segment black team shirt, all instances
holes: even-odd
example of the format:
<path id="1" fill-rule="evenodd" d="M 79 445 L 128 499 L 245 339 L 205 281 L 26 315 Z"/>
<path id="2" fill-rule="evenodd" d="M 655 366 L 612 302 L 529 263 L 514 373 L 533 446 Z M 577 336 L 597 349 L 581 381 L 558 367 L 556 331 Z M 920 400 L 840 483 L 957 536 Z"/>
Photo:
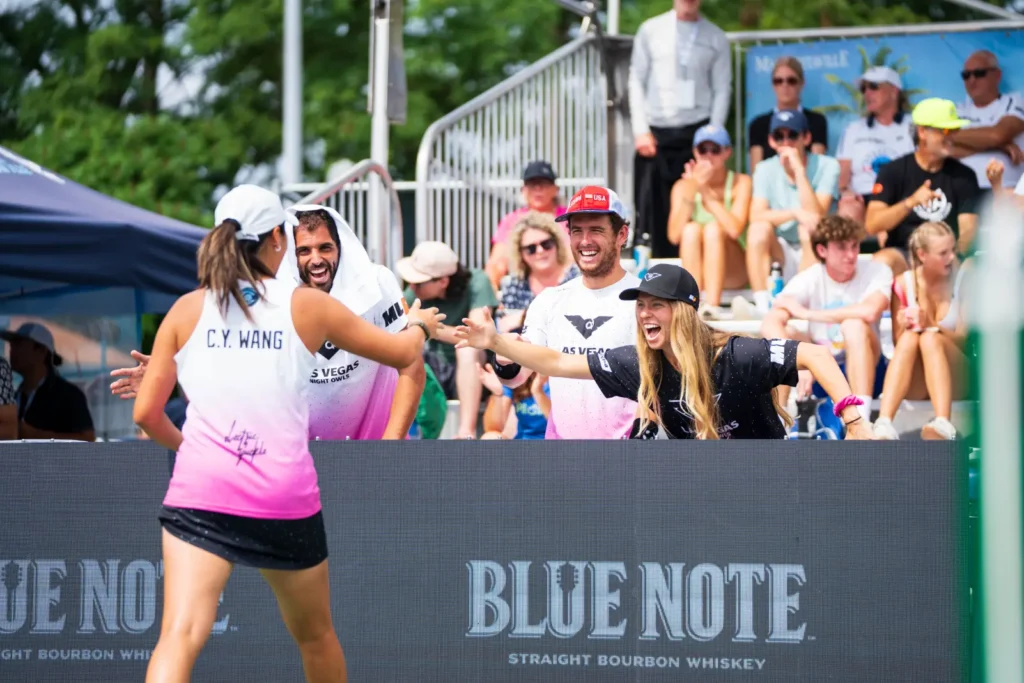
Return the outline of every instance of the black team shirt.
<path id="1" fill-rule="evenodd" d="M 720 416 L 719 439 L 785 439 L 786 429 L 774 407 L 771 392 L 778 385 L 796 386 L 798 378 L 796 359 L 798 342 L 789 340 L 732 337 L 722 349 L 713 365 L 712 374 Z M 637 399 L 640 386 L 639 358 L 635 346 L 623 346 L 587 356 L 591 374 L 605 396 Z M 630 438 L 647 439 L 659 438 L 682 439 L 695 439 L 693 420 L 681 403 L 681 376 L 662 355 L 661 379 L 658 396 L 665 435 L 659 435 L 658 425 L 652 423 L 641 434 L 638 429 L 639 419 L 635 422 Z"/>

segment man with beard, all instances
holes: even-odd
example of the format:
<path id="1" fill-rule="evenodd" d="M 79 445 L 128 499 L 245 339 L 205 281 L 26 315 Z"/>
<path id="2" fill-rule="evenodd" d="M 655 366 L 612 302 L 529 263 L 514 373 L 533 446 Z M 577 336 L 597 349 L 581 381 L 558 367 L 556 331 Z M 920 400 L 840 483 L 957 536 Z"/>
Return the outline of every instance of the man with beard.
<path id="1" fill-rule="evenodd" d="M 405 438 L 415 417 L 426 377 L 422 359 L 398 371 L 338 349 L 326 342 L 316 354 L 317 366 L 309 381 L 310 439 L 333 440 L 392 440 Z M 405 307 L 398 282 L 387 268 L 372 263 L 358 239 L 341 216 L 331 208 L 314 205 L 299 205 L 289 208 L 299 219 L 290 240 L 292 258 L 284 258 L 278 277 L 283 280 L 289 277 L 330 294 L 366 320 L 388 331 L 399 332 L 406 327 Z M 148 356 L 133 351 L 132 355 L 139 363 L 138 367 L 115 370 L 110 374 L 121 378 L 111 385 L 112 393 L 123 398 L 134 398 L 149 360 Z"/>
<path id="2" fill-rule="evenodd" d="M 614 190 L 590 185 L 576 193 L 569 202 L 567 212 L 556 221 L 568 221 L 571 250 L 582 276 L 559 286 L 547 288 L 538 295 L 529 308 L 523 330 L 523 340 L 570 354 L 591 354 L 637 342 L 634 305 L 619 298 L 619 292 L 639 285 L 639 280 L 621 267 L 620 253 L 629 235 L 624 207 Z M 636 411 L 636 401 L 620 398 L 607 399 L 594 381 L 550 378 L 551 409 L 545 439 L 619 439 L 628 436 Z M 506 386 L 515 388 L 527 379 L 532 372 L 499 357 L 495 362 L 496 373 Z"/>

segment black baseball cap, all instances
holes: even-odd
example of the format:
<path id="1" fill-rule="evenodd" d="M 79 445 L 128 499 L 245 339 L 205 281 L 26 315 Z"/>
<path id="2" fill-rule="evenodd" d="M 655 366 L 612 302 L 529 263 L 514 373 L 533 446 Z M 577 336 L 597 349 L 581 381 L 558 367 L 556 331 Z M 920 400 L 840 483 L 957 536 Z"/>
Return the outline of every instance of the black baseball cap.
<path id="1" fill-rule="evenodd" d="M 635 301 L 641 293 L 672 301 L 681 301 L 691 305 L 694 309 L 698 309 L 700 298 L 700 290 L 693 276 L 686 269 L 675 265 L 662 263 L 654 265 L 647 271 L 638 287 L 627 289 L 620 293 L 619 298 L 626 301 Z"/>
<path id="2" fill-rule="evenodd" d="M 524 182 L 535 179 L 542 179 L 554 182 L 557 180 L 557 175 L 551 165 L 545 161 L 532 161 L 525 168 L 522 178 Z"/>

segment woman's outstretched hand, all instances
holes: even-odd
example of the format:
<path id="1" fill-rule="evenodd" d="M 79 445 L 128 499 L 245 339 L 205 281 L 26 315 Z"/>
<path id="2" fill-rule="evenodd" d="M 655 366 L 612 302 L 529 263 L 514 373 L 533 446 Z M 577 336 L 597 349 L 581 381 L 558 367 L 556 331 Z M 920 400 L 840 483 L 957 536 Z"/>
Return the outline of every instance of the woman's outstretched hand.
<path id="1" fill-rule="evenodd" d="M 422 309 L 420 300 L 417 298 L 407 312 L 407 318 L 411 321 L 422 322 L 427 328 L 431 338 L 435 337 L 439 325 L 447 316 L 438 312 L 438 308 L 434 307 L 426 309 Z"/>
<path id="2" fill-rule="evenodd" d="M 463 318 L 463 324 L 455 329 L 455 336 L 459 341 L 455 348 L 463 348 L 470 347 L 482 350 L 491 350 L 497 341 L 498 333 L 493 321 L 489 310 L 485 310 L 479 319 Z"/>

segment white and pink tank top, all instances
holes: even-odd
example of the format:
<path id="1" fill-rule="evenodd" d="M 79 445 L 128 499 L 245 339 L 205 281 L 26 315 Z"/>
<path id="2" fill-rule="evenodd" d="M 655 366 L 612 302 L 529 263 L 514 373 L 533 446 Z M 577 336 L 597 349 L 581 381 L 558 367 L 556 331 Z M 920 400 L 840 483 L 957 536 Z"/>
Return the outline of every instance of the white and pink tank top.
<path id="1" fill-rule="evenodd" d="M 250 321 L 232 300 L 226 316 L 221 314 L 213 294 L 207 291 L 202 313 L 190 338 L 176 355 L 178 380 L 189 399 L 183 435 L 164 505 L 264 519 L 300 519 L 316 514 L 321 508 L 317 475 L 308 449 L 309 379 L 317 362 L 294 330 L 291 303 L 295 285 L 289 281 L 263 280 L 261 299 L 248 283 L 241 283 L 252 317 Z"/>

